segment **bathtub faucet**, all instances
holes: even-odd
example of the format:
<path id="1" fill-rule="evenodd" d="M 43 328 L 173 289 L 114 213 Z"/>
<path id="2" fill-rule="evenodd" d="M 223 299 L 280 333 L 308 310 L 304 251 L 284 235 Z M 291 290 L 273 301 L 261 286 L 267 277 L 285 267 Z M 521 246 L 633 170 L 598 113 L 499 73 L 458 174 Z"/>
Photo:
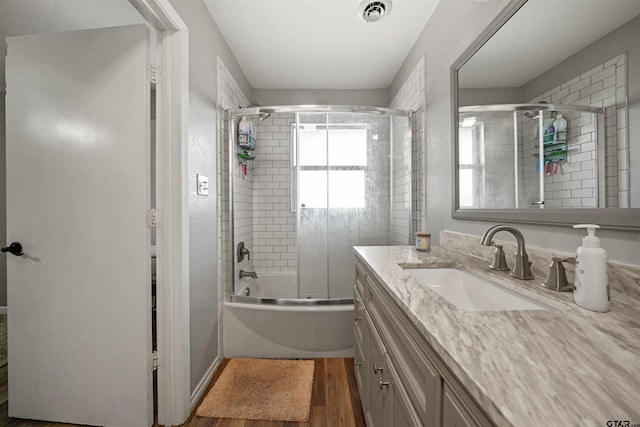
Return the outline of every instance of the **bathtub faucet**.
<path id="1" fill-rule="evenodd" d="M 248 272 L 241 269 L 239 272 L 239 277 L 240 279 L 244 277 L 250 277 L 254 279 L 257 279 L 257 274 L 254 272 Z"/>

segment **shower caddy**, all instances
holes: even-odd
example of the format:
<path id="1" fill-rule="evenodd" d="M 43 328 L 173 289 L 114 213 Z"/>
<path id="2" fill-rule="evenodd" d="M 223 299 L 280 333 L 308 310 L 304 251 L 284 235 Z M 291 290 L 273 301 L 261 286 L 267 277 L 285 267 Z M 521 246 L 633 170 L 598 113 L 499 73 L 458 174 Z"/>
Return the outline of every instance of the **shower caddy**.
<path id="1" fill-rule="evenodd" d="M 255 148 L 255 135 L 253 123 L 252 121 L 248 120 L 243 116 L 238 125 L 237 148 L 237 155 L 240 159 L 240 166 L 243 176 L 248 176 L 249 161 L 254 160 L 256 158 L 252 153 Z"/>

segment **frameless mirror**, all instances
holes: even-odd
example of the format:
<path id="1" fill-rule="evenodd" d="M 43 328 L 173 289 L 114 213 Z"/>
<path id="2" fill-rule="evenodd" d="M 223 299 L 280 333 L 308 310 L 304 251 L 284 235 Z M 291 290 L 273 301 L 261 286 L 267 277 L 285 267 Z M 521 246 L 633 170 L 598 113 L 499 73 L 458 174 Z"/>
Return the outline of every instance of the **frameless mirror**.
<path id="1" fill-rule="evenodd" d="M 617 0 L 614 7 L 608 2 L 592 0 L 514 0 L 511 4 L 452 67 L 453 90 L 454 176 L 453 218 L 461 218 L 559 224 L 582 222 L 594 222 L 610 228 L 640 229 L 640 43 L 640 2 L 636 0 Z"/>

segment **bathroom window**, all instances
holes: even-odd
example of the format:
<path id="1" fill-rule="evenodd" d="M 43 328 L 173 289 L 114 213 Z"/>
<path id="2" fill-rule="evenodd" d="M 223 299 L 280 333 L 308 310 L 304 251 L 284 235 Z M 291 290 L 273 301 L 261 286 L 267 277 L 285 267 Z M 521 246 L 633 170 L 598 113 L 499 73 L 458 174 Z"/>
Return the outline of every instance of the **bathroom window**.
<path id="1" fill-rule="evenodd" d="M 364 126 L 334 127 L 325 125 L 301 124 L 299 132 L 298 157 L 300 201 L 308 208 L 362 208 L 366 207 L 365 192 L 365 171 L 367 164 L 367 147 L 368 129 Z"/>

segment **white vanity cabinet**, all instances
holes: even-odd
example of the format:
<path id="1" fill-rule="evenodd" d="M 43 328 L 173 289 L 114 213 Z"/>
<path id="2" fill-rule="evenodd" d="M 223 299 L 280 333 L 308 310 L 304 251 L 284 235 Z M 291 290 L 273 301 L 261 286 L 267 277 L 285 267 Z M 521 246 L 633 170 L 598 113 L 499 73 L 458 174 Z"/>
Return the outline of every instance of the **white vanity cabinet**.
<path id="1" fill-rule="evenodd" d="M 366 421 L 368 427 L 440 426 L 445 427 L 481 427 L 493 425 L 456 380 L 420 333 L 366 266 L 356 259 L 356 279 L 354 296 L 355 314 L 355 372 Z"/>

